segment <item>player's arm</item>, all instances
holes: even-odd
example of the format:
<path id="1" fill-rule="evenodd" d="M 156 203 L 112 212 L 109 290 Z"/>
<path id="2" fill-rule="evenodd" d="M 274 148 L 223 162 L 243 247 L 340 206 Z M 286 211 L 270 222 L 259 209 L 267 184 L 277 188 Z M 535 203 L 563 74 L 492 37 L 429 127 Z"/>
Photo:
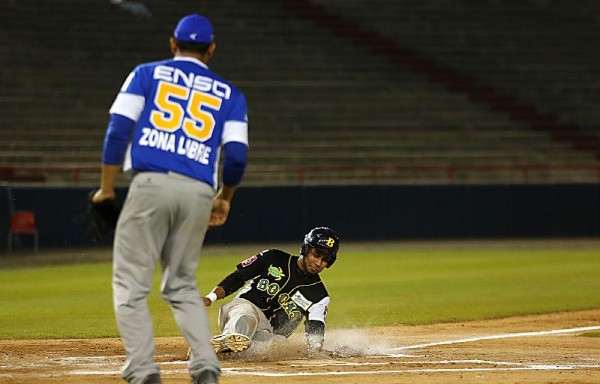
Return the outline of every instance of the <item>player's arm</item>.
<path id="1" fill-rule="evenodd" d="M 231 202 L 236 191 L 239 185 L 226 185 L 224 184 L 219 191 L 215 197 L 213 201 L 213 205 L 209 222 L 209 228 L 221 226 L 225 223 L 228 217 L 230 210 Z"/>
<path id="2" fill-rule="evenodd" d="M 309 309 L 307 318 L 305 322 L 305 335 L 309 352 L 320 352 L 323 348 L 325 332 L 325 319 L 330 299 L 328 296 L 317 303 L 313 304 Z"/>
<path id="3" fill-rule="evenodd" d="M 115 99 L 110 109 L 110 118 L 105 137 L 102 159 L 102 172 L 100 189 L 96 192 L 92 198 L 92 202 L 97 203 L 109 199 L 115 199 L 115 193 L 114 187 L 117 176 L 121 169 L 131 134 L 144 108 L 145 100 L 142 90 L 143 86 L 139 72 L 137 67 L 128 76 L 121 88 L 120 92 Z"/>
<path id="4" fill-rule="evenodd" d="M 324 341 L 325 329 L 325 323 L 319 320 L 307 320 L 305 324 L 305 328 L 307 345 L 309 352 L 317 352 L 322 350 Z"/>
<path id="5" fill-rule="evenodd" d="M 233 104 L 228 118 L 223 127 L 222 140 L 225 158 L 223 164 L 222 187 L 213 201 L 213 207 L 209 223 L 210 228 L 221 226 L 225 223 L 229 215 L 231 202 L 236 191 L 242 180 L 247 164 L 248 142 L 248 124 L 247 115 L 248 111 L 246 99 L 241 93 L 236 92 L 235 97 L 231 100 Z"/>
<path id="6" fill-rule="evenodd" d="M 108 125 L 103 148 L 101 184 L 99 189 L 92 198 L 92 202 L 96 203 L 107 200 L 111 200 L 115 198 L 115 182 L 121 168 L 132 130 L 136 123 L 127 117 L 117 114 L 112 114 Z"/>
<path id="7" fill-rule="evenodd" d="M 231 208 L 231 201 L 235 192 L 242 181 L 246 168 L 246 164 L 248 160 L 248 145 L 237 142 L 230 142 L 224 145 L 225 151 L 225 160 L 223 164 L 223 185 L 215 197 L 213 203 L 213 207 L 208 226 L 212 228 L 225 224 Z"/>
<path id="8" fill-rule="evenodd" d="M 265 255 L 269 255 L 270 250 L 266 250 L 245 260 L 236 266 L 236 270 L 229 274 L 207 295 L 203 299 L 206 306 L 210 306 L 214 301 L 222 299 L 234 293 L 242 287 L 247 281 L 259 276 L 264 268 L 266 268 L 267 258 Z"/>
<path id="9" fill-rule="evenodd" d="M 247 162 L 247 156 L 248 148 L 246 144 L 239 142 L 230 142 L 224 145 L 225 157 L 223 171 L 223 185 L 213 201 L 213 207 L 209 223 L 209 227 L 217 227 L 223 225 L 227 220 L 230 209 L 230 205 L 236 191 L 243 177 Z"/>
<path id="10" fill-rule="evenodd" d="M 224 298 L 235 292 L 241 288 L 245 284 L 247 280 L 238 268 L 236 270 L 228 275 L 207 295 L 203 299 L 206 306 L 210 306 L 214 302 Z"/>
<path id="11" fill-rule="evenodd" d="M 205 306 L 209 306 L 215 301 L 225 298 L 227 294 L 225 290 L 222 286 L 218 285 L 217 285 L 209 294 L 202 298 L 204 302 Z"/>

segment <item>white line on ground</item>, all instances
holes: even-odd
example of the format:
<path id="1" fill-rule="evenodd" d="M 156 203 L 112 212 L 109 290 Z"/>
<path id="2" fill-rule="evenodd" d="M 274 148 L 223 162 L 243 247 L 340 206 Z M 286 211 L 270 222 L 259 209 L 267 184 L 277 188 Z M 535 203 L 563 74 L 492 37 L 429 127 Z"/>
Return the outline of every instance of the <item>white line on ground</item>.
<path id="1" fill-rule="evenodd" d="M 295 372 L 291 373 L 283 372 L 267 372 L 240 370 L 239 368 L 227 368 L 223 369 L 223 374 L 228 375 L 271 377 L 285 377 L 308 376 L 353 375 L 384 374 L 418 373 L 449 372 L 466 372 L 489 371 L 507 371 L 564 370 L 587 369 L 599 369 L 600 365 L 578 365 L 574 364 L 562 365 L 553 365 L 533 364 L 529 365 L 512 367 L 491 367 L 487 368 L 483 367 L 447 368 L 426 368 L 399 370 L 390 370 L 348 371 L 324 372 Z M 68 375 L 80 375 L 84 376 L 91 375 L 113 375 L 119 372 L 113 371 L 73 370 Z M 174 370 L 163 371 L 163 374 L 171 375 L 176 374 L 184 374 L 188 371 L 184 369 Z M 509 365 L 513 363 L 488 362 L 491 364 L 504 365 Z M 432 361 L 431 364 L 440 363 Z M 1 374 L 0 377 L 6 376 Z"/>
<path id="2" fill-rule="evenodd" d="M 439 360 L 421 361 L 423 360 L 401 362 L 395 361 L 394 365 L 415 365 L 419 364 L 423 365 L 446 364 L 469 364 L 492 365 L 498 365 L 522 367 L 534 368 L 559 367 L 570 367 L 574 369 L 579 368 L 600 368 L 600 364 L 540 364 L 530 363 L 512 362 L 492 361 L 476 359 L 464 359 L 462 360 Z M 355 363 L 349 362 L 333 362 L 331 363 L 303 364 L 290 364 L 290 367 L 315 367 L 338 366 L 370 366 L 389 365 L 389 362 L 378 363 L 380 362 L 371 363 L 359 362 Z"/>
<path id="3" fill-rule="evenodd" d="M 390 349 L 390 351 L 401 351 L 411 349 L 419 349 L 433 346 L 457 344 L 462 343 L 475 342 L 485 340 L 489 340 L 520 337 L 527 337 L 548 335 L 557 334 L 581 332 L 587 331 L 600 330 L 600 326 L 591 326 L 585 327 L 563 329 L 546 331 L 528 332 L 492 335 L 462 339 L 428 343 L 394 348 Z"/>
<path id="4" fill-rule="evenodd" d="M 572 365 L 531 365 L 533 366 L 504 368 L 502 367 L 480 368 L 442 368 L 420 369 L 396 370 L 382 370 L 378 371 L 372 370 L 368 371 L 324 372 L 301 372 L 291 373 L 269 372 L 256 372 L 234 371 L 228 371 L 227 374 L 238 375 L 273 377 L 315 376 L 344 375 L 362 375 L 385 374 L 419 373 L 434 372 L 466 372 L 489 371 L 516 371 L 539 370 L 570 370 L 579 369 L 583 367 Z M 592 366 L 587 366 L 584 368 L 600 368 L 600 365 L 594 365 Z"/>

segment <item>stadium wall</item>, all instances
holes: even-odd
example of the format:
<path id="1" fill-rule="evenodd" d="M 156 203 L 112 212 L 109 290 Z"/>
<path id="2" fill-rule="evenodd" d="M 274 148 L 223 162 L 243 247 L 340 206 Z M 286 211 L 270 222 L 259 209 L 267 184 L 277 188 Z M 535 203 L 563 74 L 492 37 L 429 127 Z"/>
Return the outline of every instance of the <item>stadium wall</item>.
<path id="1" fill-rule="evenodd" d="M 229 220 L 225 227 L 209 230 L 206 243 L 224 243 L 298 241 L 300 236 L 314 226 L 325 225 L 333 227 L 344 240 L 461 239 L 507 238 L 600 237 L 600 184 L 548 184 L 538 185 L 524 184 L 520 185 L 412 185 L 250 187 L 238 189 Z M 40 247 L 77 247 L 94 244 L 80 220 L 85 210 L 89 187 L 41 187 L 0 185 L 0 252 L 7 252 L 10 211 L 26 209 L 34 211 L 37 219 Z M 27 236 L 14 249 L 31 244 Z M 124 198 L 127 189 L 118 189 L 118 194 Z"/>

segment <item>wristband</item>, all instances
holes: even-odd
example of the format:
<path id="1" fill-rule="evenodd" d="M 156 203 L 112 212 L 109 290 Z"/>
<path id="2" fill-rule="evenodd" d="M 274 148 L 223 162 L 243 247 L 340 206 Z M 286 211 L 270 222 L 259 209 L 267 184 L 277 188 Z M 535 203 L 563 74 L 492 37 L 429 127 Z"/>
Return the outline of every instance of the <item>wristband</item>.
<path id="1" fill-rule="evenodd" d="M 218 298 L 215 292 L 212 292 L 205 296 L 205 297 L 211 301 L 213 304 Z"/>

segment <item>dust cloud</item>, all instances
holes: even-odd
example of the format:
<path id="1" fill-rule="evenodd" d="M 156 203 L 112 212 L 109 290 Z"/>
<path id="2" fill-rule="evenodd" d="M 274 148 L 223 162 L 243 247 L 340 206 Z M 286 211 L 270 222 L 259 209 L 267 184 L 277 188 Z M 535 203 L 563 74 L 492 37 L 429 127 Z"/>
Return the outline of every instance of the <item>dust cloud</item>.
<path id="1" fill-rule="evenodd" d="M 358 329 L 335 329 L 326 331 L 324 347 L 323 351 L 316 353 L 310 353 L 307 351 L 306 344 L 303 333 L 295 333 L 288 339 L 282 337 L 277 338 L 270 342 L 263 342 L 255 341 L 249 349 L 240 353 L 232 353 L 220 355 L 224 360 L 237 361 L 274 361 L 300 359 L 341 358 L 373 356 L 377 356 L 386 355 L 391 347 L 390 345 L 374 340 L 366 331 Z"/>

